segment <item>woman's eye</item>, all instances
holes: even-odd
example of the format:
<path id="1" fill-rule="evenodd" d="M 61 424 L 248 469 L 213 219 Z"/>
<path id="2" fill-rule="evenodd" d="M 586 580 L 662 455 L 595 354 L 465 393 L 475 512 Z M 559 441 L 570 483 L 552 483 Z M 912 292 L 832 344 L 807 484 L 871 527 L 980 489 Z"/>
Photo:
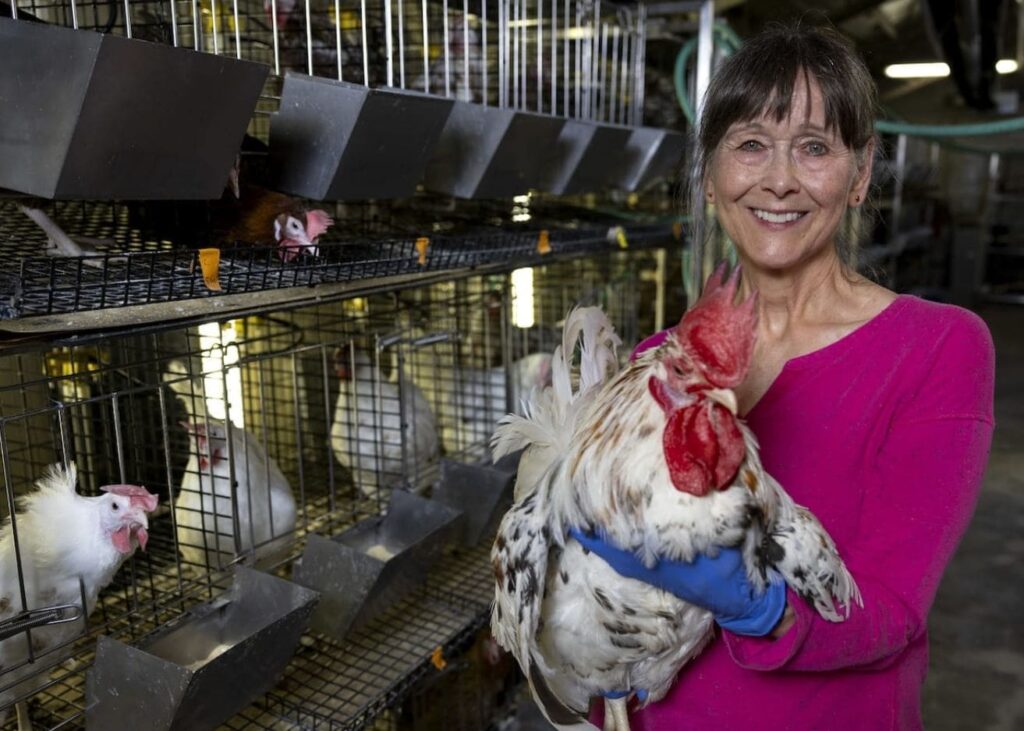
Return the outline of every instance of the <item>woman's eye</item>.
<path id="1" fill-rule="evenodd" d="M 811 142 L 806 145 L 806 149 L 809 154 L 813 156 L 819 156 L 824 155 L 828 152 L 828 148 L 823 143 L 817 142 Z"/>
<path id="2" fill-rule="evenodd" d="M 763 148 L 762 147 L 761 143 L 755 140 L 748 140 L 740 144 L 740 149 L 744 151 L 751 152 L 757 151 Z"/>

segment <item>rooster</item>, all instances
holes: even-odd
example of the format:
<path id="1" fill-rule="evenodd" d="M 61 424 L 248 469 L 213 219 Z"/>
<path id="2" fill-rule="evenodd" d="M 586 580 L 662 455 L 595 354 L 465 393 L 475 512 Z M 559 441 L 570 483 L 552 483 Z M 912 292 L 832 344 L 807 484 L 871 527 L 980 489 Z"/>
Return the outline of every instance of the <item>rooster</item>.
<path id="1" fill-rule="evenodd" d="M 519 466 L 520 495 L 501 523 L 491 556 L 497 586 L 491 629 L 500 644 L 515 655 L 546 718 L 563 727 L 592 728 L 584 719 L 592 696 L 607 695 L 606 704 L 606 728 L 628 731 L 627 695 L 634 691 L 645 705 L 662 699 L 678 673 L 714 636 L 712 613 L 645 583 L 622 577 L 600 558 L 566 536 L 570 530 L 595 531 L 652 567 L 661 558 L 685 562 L 733 545 L 741 550 L 749 580 L 762 591 L 774 570 L 827 621 L 842 621 L 861 596 L 827 532 L 807 510 L 795 504 L 762 467 L 755 437 L 737 417 L 734 389 L 745 377 L 752 357 L 755 320 L 754 300 L 735 306 L 737 273 L 725 284 L 721 269 L 710 279 L 704 296 L 669 334 L 665 342 L 615 373 L 614 332 L 603 314 L 594 307 L 575 311 L 567 318 L 562 345 L 554 352 L 552 388 L 534 398 L 525 417 L 507 416 L 492 441 L 495 458 L 526 447 Z M 570 364 L 579 334 L 583 334 L 578 388 L 572 391 Z"/>
<path id="2" fill-rule="evenodd" d="M 156 509 L 158 498 L 140 486 L 122 484 L 103 486 L 104 496 L 84 497 L 76 493 L 77 471 L 73 462 L 67 469 L 55 464 L 37 483 L 37 490 L 26 497 L 16 517 L 17 543 L 10 522 L 0 530 L 0 620 L 10 620 L 24 610 L 74 605 L 76 620 L 41 626 L 31 630 L 30 640 L 23 632 L 0 641 L 0 685 L 12 686 L 0 693 L 0 708 L 6 709 L 16 699 L 36 692 L 50 680 L 45 669 L 71 654 L 70 642 L 85 630 L 84 617 L 94 610 L 99 592 L 110 583 L 122 563 L 139 547 L 145 549 L 148 537 L 148 514 Z M 17 703 L 18 726 L 21 731 L 31 728 L 25 702 Z M 60 657 L 43 655 L 59 648 Z M 21 584 L 24 588 L 25 602 L 22 606 Z M 0 713 L 1 725 L 6 710 Z M 29 642 L 33 656 L 30 662 Z"/>
<path id="3" fill-rule="evenodd" d="M 331 432 L 332 451 L 340 463 L 349 470 L 358 489 L 369 498 L 377 498 L 381 488 L 394 488 L 409 482 L 413 492 L 420 493 L 430 486 L 429 467 L 436 462 L 439 456 L 439 441 L 436 421 L 426 397 L 409 376 L 394 363 L 389 378 L 384 377 L 379 367 L 375 367 L 367 353 L 361 349 L 346 347 L 335 352 L 336 373 L 341 381 Z"/>

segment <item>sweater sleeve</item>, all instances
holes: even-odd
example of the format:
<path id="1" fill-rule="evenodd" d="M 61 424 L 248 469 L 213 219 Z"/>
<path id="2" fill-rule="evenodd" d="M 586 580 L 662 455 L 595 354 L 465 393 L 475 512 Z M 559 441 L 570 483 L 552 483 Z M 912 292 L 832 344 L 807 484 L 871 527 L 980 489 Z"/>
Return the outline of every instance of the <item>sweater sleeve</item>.
<path id="1" fill-rule="evenodd" d="M 894 417 L 881 450 L 866 468 L 866 485 L 850 487 L 864 492 L 857 538 L 840 550 L 863 595 L 863 608 L 854 606 L 848 619 L 838 624 L 822 619 L 791 590 L 787 596 L 796 618 L 793 626 L 779 639 L 743 637 L 722 632 L 731 655 L 739 665 L 754 670 L 824 671 L 852 667 L 883 667 L 926 631 L 926 620 L 943 572 L 969 522 L 977 500 L 991 442 L 994 375 L 994 352 L 988 331 L 980 320 L 968 314 L 937 351 L 932 367 L 914 394 Z"/>

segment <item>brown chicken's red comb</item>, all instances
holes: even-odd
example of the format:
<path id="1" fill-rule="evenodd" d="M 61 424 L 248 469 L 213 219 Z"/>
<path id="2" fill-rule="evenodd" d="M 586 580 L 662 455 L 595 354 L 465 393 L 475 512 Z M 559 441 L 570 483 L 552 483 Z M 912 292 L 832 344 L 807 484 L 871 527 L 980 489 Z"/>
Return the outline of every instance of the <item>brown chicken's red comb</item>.
<path id="1" fill-rule="evenodd" d="M 673 332 L 676 339 L 693 360 L 711 385 L 721 388 L 734 388 L 745 378 L 752 358 L 757 317 L 755 307 L 756 293 L 739 305 L 734 304 L 739 279 L 740 267 L 736 267 L 724 283 L 725 263 L 719 266 L 708 280 L 704 292 L 693 308 L 686 312 Z"/>

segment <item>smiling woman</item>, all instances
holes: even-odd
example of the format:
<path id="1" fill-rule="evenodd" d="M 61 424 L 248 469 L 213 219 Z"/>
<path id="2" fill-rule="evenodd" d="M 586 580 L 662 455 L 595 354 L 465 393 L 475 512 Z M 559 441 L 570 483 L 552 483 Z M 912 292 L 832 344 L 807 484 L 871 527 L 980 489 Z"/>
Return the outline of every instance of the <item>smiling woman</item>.
<path id="1" fill-rule="evenodd" d="M 721 227 L 734 244 L 744 274 L 738 297 L 756 296 L 756 342 L 749 372 L 734 390 L 739 411 L 759 440 L 764 467 L 828 530 L 862 594 L 864 604 L 840 624 L 823 621 L 791 585 L 771 612 L 758 610 L 758 631 L 741 633 L 718 619 L 721 635 L 681 673 L 663 700 L 636 709 L 630 719 L 633 728 L 914 730 L 921 728 L 920 689 L 928 667 L 927 618 L 940 577 L 970 518 L 981 483 L 992 434 L 994 355 L 990 335 L 981 319 L 961 309 L 893 293 L 858 274 L 854 235 L 868 194 L 874 143 L 875 88 L 862 62 L 835 31 L 776 25 L 752 39 L 726 61 L 709 86 L 700 123 L 691 182 L 696 243 L 705 243 Z M 746 577 L 729 574 L 721 554 L 701 557 L 700 571 L 661 558 L 658 569 L 673 576 L 673 594 L 711 609 L 718 594 L 739 593 L 755 608 L 767 604 L 741 588 Z M 624 575 L 644 579 L 619 568 L 612 545 L 587 545 Z M 666 340 L 663 332 L 642 343 L 635 353 Z M 706 206 L 715 214 L 711 224 L 704 220 Z"/>

